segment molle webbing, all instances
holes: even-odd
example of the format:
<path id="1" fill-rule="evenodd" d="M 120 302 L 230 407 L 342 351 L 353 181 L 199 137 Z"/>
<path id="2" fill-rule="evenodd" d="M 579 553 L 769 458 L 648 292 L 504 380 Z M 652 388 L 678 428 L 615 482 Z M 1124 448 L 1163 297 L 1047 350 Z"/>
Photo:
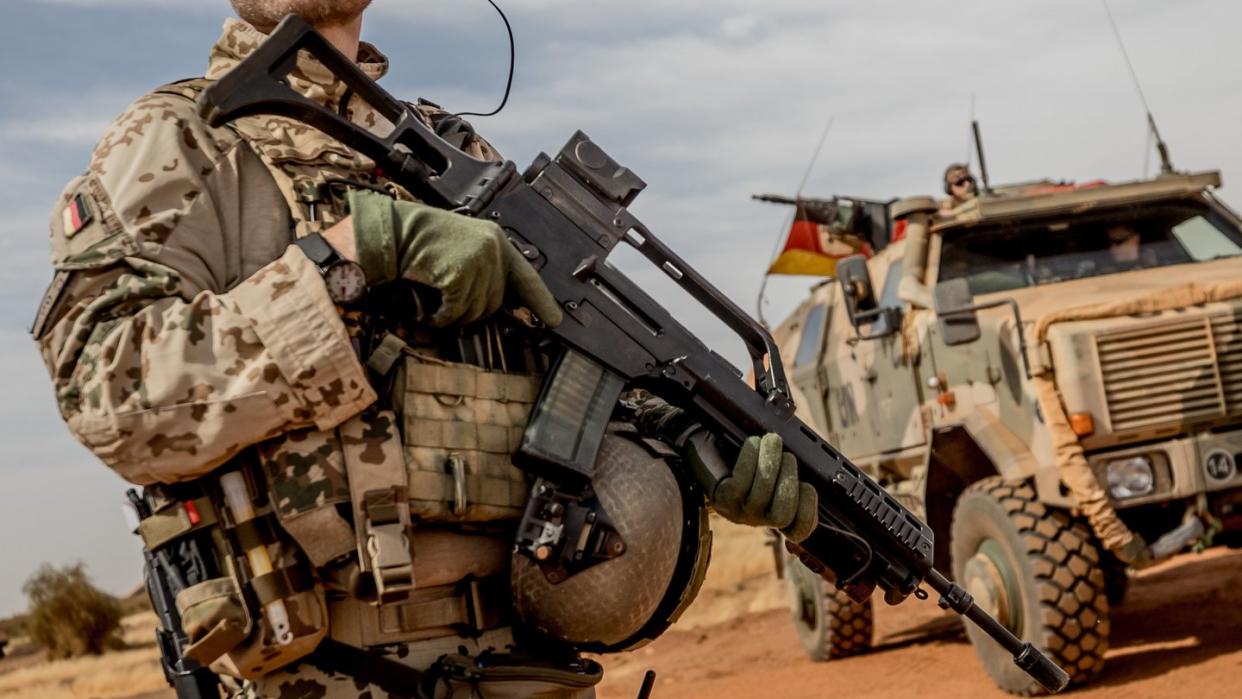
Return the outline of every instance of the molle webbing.
<path id="1" fill-rule="evenodd" d="M 476 636 L 484 632 L 506 626 L 511 615 L 507 604 L 498 606 L 498 601 L 509 599 L 507 574 L 483 578 L 470 578 L 454 584 L 413 589 L 406 600 L 382 605 L 370 604 L 353 596 L 331 601 L 329 607 L 331 616 L 330 635 L 337 641 L 360 647 L 384 646 L 452 635 Z"/>
<path id="2" fill-rule="evenodd" d="M 529 482 L 524 473 L 512 465 L 511 456 L 517 449 L 540 386 L 539 376 L 487 371 L 471 365 L 445 362 L 421 353 L 409 352 L 401 368 L 404 376 L 396 402 L 402 419 L 412 514 L 430 521 L 486 521 L 519 517 L 529 496 Z"/>

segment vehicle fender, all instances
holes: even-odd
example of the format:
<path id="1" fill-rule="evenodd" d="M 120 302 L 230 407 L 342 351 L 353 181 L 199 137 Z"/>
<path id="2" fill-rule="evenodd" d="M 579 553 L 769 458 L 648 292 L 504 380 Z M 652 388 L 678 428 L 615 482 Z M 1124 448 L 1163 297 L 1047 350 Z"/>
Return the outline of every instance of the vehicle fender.
<path id="1" fill-rule="evenodd" d="M 975 410 L 966 415 L 962 421 L 962 426 L 991 463 L 998 474 L 1009 480 L 1021 480 L 1033 476 L 1038 468 L 1038 462 L 1026 444 L 989 411 Z"/>
<path id="2" fill-rule="evenodd" d="M 933 431 L 928 462 L 924 499 L 926 520 L 935 534 L 934 564 L 942 570 L 949 570 L 950 531 L 954 507 L 959 496 L 970 484 L 992 475 L 1000 475 L 1008 479 L 1024 479 L 1035 473 L 1037 461 L 1026 445 L 990 413 L 980 410 L 971 411 L 959 424 L 941 426 Z"/>

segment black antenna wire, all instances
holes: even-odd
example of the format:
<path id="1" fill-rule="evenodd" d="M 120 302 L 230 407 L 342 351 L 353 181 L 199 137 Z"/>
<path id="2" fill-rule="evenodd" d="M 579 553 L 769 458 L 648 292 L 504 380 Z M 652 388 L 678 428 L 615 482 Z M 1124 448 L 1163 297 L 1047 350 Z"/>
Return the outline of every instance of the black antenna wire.
<path id="1" fill-rule="evenodd" d="M 1107 0 L 1101 0 L 1111 27 L 1139 98 L 1146 115 L 1149 129 L 1148 142 L 1155 141 L 1156 148 L 1161 160 L 1161 172 L 1167 174 L 1174 171 L 1170 161 L 1167 146 L 1162 139 L 1156 126 L 1155 120 L 1136 72 L 1110 7 Z M 1145 160 L 1144 169 L 1144 176 L 1146 176 L 1147 164 Z M 1149 148 L 1145 158 L 1150 156 Z"/>
<path id="2" fill-rule="evenodd" d="M 800 201 L 803 190 L 812 172 L 821 152 L 827 136 L 835 120 L 835 114 L 830 116 L 820 137 L 811 159 L 801 179 L 796 192 L 795 199 Z M 768 327 L 764 317 L 763 308 L 768 280 L 771 275 L 765 270 L 756 299 L 757 318 L 764 327 Z M 783 241 L 797 215 L 797 205 L 790 219 L 790 223 L 786 224 L 777 237 L 768 262 L 769 267 L 776 258 L 780 250 Z"/>
<path id="3" fill-rule="evenodd" d="M 496 115 L 505 107 L 509 98 L 514 75 L 515 63 L 515 42 L 513 32 L 509 21 L 504 13 L 494 0 L 487 0 L 501 17 L 507 31 L 509 43 L 509 67 L 504 94 L 500 104 L 493 110 L 487 113 L 473 112 L 460 112 L 452 115 L 456 117 L 468 116 L 487 117 Z"/>
<path id="4" fill-rule="evenodd" d="M 967 157 L 965 161 L 968 171 L 973 164 L 975 146 L 973 136 L 973 127 L 968 135 L 968 140 Z M 972 124 L 976 121 L 976 94 L 972 93 L 970 99 L 970 104 L 969 119 Z"/>
<path id="5" fill-rule="evenodd" d="M 1116 39 L 1125 64 L 1127 68 L 1138 96 L 1145 112 L 1150 113 L 1150 108 L 1135 69 L 1129 55 L 1107 0 L 1101 0 L 1112 30 Z"/>

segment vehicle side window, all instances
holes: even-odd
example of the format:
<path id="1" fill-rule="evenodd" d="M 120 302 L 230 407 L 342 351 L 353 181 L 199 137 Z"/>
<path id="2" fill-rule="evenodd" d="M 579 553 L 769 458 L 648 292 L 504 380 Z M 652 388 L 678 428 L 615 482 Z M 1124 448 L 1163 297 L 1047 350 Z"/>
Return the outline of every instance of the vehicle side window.
<path id="1" fill-rule="evenodd" d="M 902 259 L 898 258 L 890 266 L 886 274 L 882 291 L 878 300 L 879 308 L 901 308 L 903 304 L 898 295 L 898 289 L 902 273 Z M 874 332 L 885 333 L 891 330 L 888 326 L 888 320 L 885 315 L 878 322 Z"/>
<path id="2" fill-rule="evenodd" d="M 1197 215 L 1171 227 L 1171 232 L 1194 261 L 1204 261 L 1224 257 L 1236 256 L 1242 252 L 1237 244 L 1230 240 L 1228 236 L 1204 217 Z"/>
<path id="3" fill-rule="evenodd" d="M 815 362 L 821 343 L 823 327 L 826 315 L 826 306 L 822 304 L 817 304 L 810 309 L 803 325 L 797 350 L 794 357 L 793 366 L 802 366 Z"/>

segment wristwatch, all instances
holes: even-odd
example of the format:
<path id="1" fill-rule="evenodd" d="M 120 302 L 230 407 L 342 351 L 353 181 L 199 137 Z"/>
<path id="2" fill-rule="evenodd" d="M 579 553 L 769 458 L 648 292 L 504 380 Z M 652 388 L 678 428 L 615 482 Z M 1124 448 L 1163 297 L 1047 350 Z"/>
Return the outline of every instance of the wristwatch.
<path id="1" fill-rule="evenodd" d="M 315 264 L 324 279 L 330 297 L 334 303 L 349 304 L 357 301 L 365 294 L 367 287 L 366 275 L 362 267 L 356 262 L 344 258 L 318 233 L 313 233 L 294 241 L 311 262 Z"/>

